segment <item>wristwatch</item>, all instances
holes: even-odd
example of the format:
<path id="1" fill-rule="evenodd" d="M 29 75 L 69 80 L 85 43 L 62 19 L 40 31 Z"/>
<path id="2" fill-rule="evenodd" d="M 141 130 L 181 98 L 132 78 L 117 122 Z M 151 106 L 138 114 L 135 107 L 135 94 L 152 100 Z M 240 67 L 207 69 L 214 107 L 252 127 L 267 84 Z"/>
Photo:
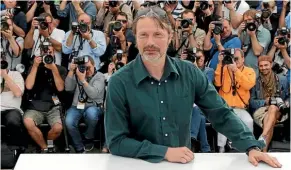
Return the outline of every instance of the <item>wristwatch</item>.
<path id="1" fill-rule="evenodd" d="M 256 146 L 251 146 L 253 147 L 248 148 L 246 152 L 246 153 L 249 157 L 249 152 L 252 150 L 256 150 L 261 152 L 261 149 L 260 148 Z"/>
<path id="2" fill-rule="evenodd" d="M 80 82 L 82 83 L 80 84 L 84 85 L 86 82 L 86 80 L 84 80 Z"/>

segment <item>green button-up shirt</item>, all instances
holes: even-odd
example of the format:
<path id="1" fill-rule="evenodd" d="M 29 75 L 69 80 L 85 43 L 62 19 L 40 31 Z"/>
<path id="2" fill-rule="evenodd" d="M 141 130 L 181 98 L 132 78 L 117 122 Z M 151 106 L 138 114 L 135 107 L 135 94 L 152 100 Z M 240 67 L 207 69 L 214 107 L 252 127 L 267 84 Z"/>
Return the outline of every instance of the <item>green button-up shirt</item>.
<path id="1" fill-rule="evenodd" d="M 181 147 L 186 146 L 190 149 L 190 126 L 193 103 L 197 104 L 217 131 L 223 134 L 231 140 L 236 148 L 244 152 L 251 146 L 257 146 L 261 148 L 265 145 L 255 139 L 251 132 L 226 104 L 218 94 L 212 84 L 208 82 L 206 76 L 196 67 L 192 63 L 174 58 L 166 57 L 166 61 L 164 73 L 160 81 L 158 81 L 151 77 L 144 65 L 139 55 L 135 60 L 130 63 L 117 72 L 110 78 L 106 100 L 105 129 L 107 144 L 111 153 L 115 155 L 138 158 L 151 162 L 159 162 L 163 160 L 168 147 Z"/>

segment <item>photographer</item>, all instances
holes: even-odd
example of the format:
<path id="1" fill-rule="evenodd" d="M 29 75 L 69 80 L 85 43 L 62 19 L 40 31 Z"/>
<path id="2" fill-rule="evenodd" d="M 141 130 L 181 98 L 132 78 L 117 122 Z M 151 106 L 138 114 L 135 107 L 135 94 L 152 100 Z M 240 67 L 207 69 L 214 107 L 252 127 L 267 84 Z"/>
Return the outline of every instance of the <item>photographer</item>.
<path id="1" fill-rule="evenodd" d="M 78 18 L 78 22 L 76 26 L 75 24 L 71 31 L 67 32 L 63 41 L 62 46 L 63 53 L 68 54 L 70 54 L 70 60 L 75 57 L 87 55 L 92 56 L 94 60 L 96 69 L 99 70 L 100 66 L 100 58 L 104 53 L 106 49 L 106 42 L 105 38 L 104 33 L 94 30 L 91 29 L 91 23 L 92 25 L 91 19 L 89 15 L 82 13 Z"/>
<path id="2" fill-rule="evenodd" d="M 31 27 L 26 37 L 25 38 L 24 48 L 27 49 L 32 49 L 31 58 L 35 56 L 40 56 L 40 48 L 42 44 L 42 43 L 47 41 L 51 43 L 55 51 L 55 64 L 60 65 L 61 65 L 62 57 L 62 46 L 61 44 L 64 38 L 65 34 L 64 30 L 57 29 L 53 23 L 53 18 L 50 14 L 46 13 L 42 13 L 39 17 L 34 17 L 32 22 Z"/>
<path id="3" fill-rule="evenodd" d="M 243 21 L 239 28 L 238 29 L 238 35 L 240 38 L 242 42 L 242 48 L 245 54 L 245 65 L 254 69 L 256 73 L 257 76 L 258 74 L 258 70 L 257 59 L 258 57 L 266 52 L 271 40 L 271 36 L 269 30 L 268 30 L 262 26 L 261 21 L 260 22 L 261 17 L 260 13 L 253 9 L 249 9 L 251 10 L 246 11 L 243 16 Z"/>
<path id="4" fill-rule="evenodd" d="M 66 78 L 65 83 L 65 91 L 75 91 L 72 107 L 67 111 L 66 120 L 66 124 L 68 131 L 71 136 L 75 149 L 77 153 L 81 153 L 92 150 L 94 146 L 93 140 L 95 135 L 95 129 L 98 122 L 99 118 L 102 113 L 101 107 L 103 102 L 105 87 L 105 79 L 104 75 L 96 70 L 94 61 L 92 57 L 88 56 L 83 56 L 83 61 L 73 61 L 70 66 L 70 70 Z M 87 129 L 85 135 L 85 148 L 82 140 L 81 135 L 79 131 L 79 122 L 83 116 Z"/>
<path id="5" fill-rule="evenodd" d="M 24 115 L 24 124 L 27 129 L 29 134 L 32 138 L 39 146 L 42 152 L 48 152 L 48 147 L 44 139 L 43 135 L 38 126 L 46 120 L 51 128 L 48 133 L 47 140 L 53 140 L 57 139 L 60 135 L 62 131 L 62 124 L 60 116 L 59 100 L 60 94 L 64 89 L 64 82 L 66 75 L 66 70 L 64 67 L 57 65 L 53 62 L 55 57 L 54 54 L 54 49 L 52 45 L 45 43 L 42 47 L 41 52 L 41 56 L 35 56 L 33 64 L 29 71 L 25 84 L 26 88 L 28 91 L 28 96 L 26 105 L 27 109 Z"/>
<path id="6" fill-rule="evenodd" d="M 104 0 L 103 5 L 103 7 L 99 9 L 99 10 L 96 17 L 96 25 L 100 31 L 101 30 L 106 31 L 106 29 L 111 21 L 115 21 L 116 18 L 119 12 L 123 12 L 126 13 L 128 20 L 128 28 L 132 28 L 131 27 L 133 20 L 133 18 L 132 13 L 130 8 L 127 4 L 120 1 L 108 0 Z"/>
<path id="7" fill-rule="evenodd" d="M 286 76 L 287 74 L 287 72 L 290 68 L 290 55 L 289 57 L 290 51 L 290 30 L 289 30 L 285 27 L 282 28 L 277 31 L 278 35 L 278 36 L 275 37 L 273 44 L 267 55 L 272 58 L 273 62 L 272 70 L 277 74 L 283 75 Z"/>
<path id="8" fill-rule="evenodd" d="M 179 26 L 178 27 L 176 26 L 175 34 L 176 40 L 176 49 L 182 48 L 181 49 L 183 50 L 182 46 L 183 47 L 188 48 L 190 47 L 195 48 L 193 47 L 202 49 L 203 47 L 203 42 L 206 34 L 204 30 L 202 30 L 199 28 L 197 28 L 197 26 L 195 14 L 193 11 L 189 10 L 185 10 L 182 14 L 182 19 Z M 183 29 L 178 29 L 181 28 Z"/>
<path id="9" fill-rule="evenodd" d="M 5 15 L 12 19 L 13 33 L 14 33 L 18 36 L 24 38 L 27 30 L 26 15 L 25 17 L 24 11 L 23 13 L 18 5 L 17 7 L 17 1 L 5 0 L 4 0 L 5 8 Z M 2 11 L 1 12 L 2 14 Z"/>
<path id="10" fill-rule="evenodd" d="M 261 127 L 263 131 L 259 139 L 265 142 L 266 146 L 263 150 L 264 152 L 268 152 L 268 147 L 273 135 L 274 127 L 276 123 L 283 122 L 288 119 L 288 114 L 290 117 L 290 95 L 288 91 L 290 86 L 287 84 L 287 80 L 285 76 L 276 75 L 272 70 L 272 61 L 271 57 L 267 56 L 259 56 L 258 61 L 259 69 L 260 73 L 255 86 L 251 91 L 251 96 L 250 105 L 252 110 L 255 111 L 253 115 L 255 123 Z"/>
<path id="11" fill-rule="evenodd" d="M 117 51 L 113 49 L 120 49 L 124 52 L 127 53 L 127 52 L 129 48 L 132 44 L 135 44 L 135 38 L 133 34 L 132 30 L 127 27 L 128 23 L 128 19 L 127 14 L 123 12 L 119 12 L 116 18 L 116 21 L 109 24 L 106 32 L 105 33 L 106 37 L 107 45 L 110 43 L 111 48 L 115 51 Z"/>
<path id="12" fill-rule="evenodd" d="M 245 58 L 242 50 L 237 48 L 238 49 L 233 49 L 221 51 L 219 57 L 219 62 L 215 71 L 215 83 L 214 81 L 215 86 L 219 87 L 219 94 L 234 111 L 241 120 L 246 124 L 249 129 L 253 132 L 253 121 L 250 115 L 247 110 L 250 98 L 250 89 L 255 86 L 256 80 L 256 75 L 253 69 L 245 66 L 244 65 Z M 218 140 L 219 152 L 224 152 L 224 147 L 226 143 L 227 139 L 224 135 L 218 133 Z"/>
<path id="13" fill-rule="evenodd" d="M 77 22 L 78 18 L 81 14 L 85 13 L 90 16 L 91 20 L 93 20 L 94 21 L 96 17 L 97 11 L 95 4 L 93 2 L 82 0 L 71 1 L 71 3 L 68 3 L 67 0 L 62 0 L 62 1 L 60 4 L 59 9 L 57 12 L 58 15 L 62 17 L 67 17 L 69 14 L 69 28 L 71 28 L 71 23 L 73 22 Z"/>
<path id="14" fill-rule="evenodd" d="M 23 139 L 24 141 L 23 134 L 23 127 L 22 114 L 23 112 L 20 107 L 24 90 L 24 81 L 20 73 L 16 71 L 12 71 L 8 70 L 8 65 L 7 61 L 3 60 L 3 59 L 1 55 L 1 69 L 0 73 L 1 83 L 1 96 L 0 94 L 1 100 L 1 125 L 5 125 L 9 133 L 10 144 L 14 144 L 18 146 L 23 146 Z M 4 139 L 3 135 L 1 139 Z"/>
<path id="15" fill-rule="evenodd" d="M 160 4 L 163 9 L 165 10 L 169 20 L 173 28 L 175 25 L 175 21 L 179 16 L 180 18 L 180 16 L 185 9 L 177 0 L 170 0 L 166 1 L 163 1 L 165 2 Z"/>
<path id="16" fill-rule="evenodd" d="M 217 66 L 218 62 L 218 58 L 219 52 L 226 49 L 227 48 L 241 48 L 241 42 L 239 38 L 235 35 L 232 35 L 232 27 L 230 21 L 226 19 L 221 20 L 223 21 L 215 21 L 211 22 L 209 26 L 209 30 L 205 38 L 204 43 L 204 50 L 210 50 L 210 52 L 209 56 L 206 61 L 207 65 L 215 70 Z M 211 40 L 212 32 L 213 33 L 213 37 Z"/>
<path id="17" fill-rule="evenodd" d="M 6 16 L 1 18 L 1 24 L 6 26 L 1 28 L 1 49 L 4 55 L 5 55 L 5 59 L 8 63 L 8 70 L 12 70 L 15 69 L 16 65 L 21 63 L 21 59 L 24 41 L 22 37 L 17 37 L 13 36 L 13 29 L 14 31 L 13 23 L 12 19 Z"/>

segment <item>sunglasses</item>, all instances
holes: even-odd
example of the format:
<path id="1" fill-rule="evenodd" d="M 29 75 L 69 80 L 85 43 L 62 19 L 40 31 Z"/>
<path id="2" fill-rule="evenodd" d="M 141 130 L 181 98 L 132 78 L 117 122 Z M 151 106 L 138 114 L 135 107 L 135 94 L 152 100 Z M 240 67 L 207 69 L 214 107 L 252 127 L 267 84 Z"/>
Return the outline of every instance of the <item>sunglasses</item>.
<path id="1" fill-rule="evenodd" d="M 117 21 L 122 23 L 125 24 L 127 23 L 127 20 L 117 20 Z"/>
<path id="2" fill-rule="evenodd" d="M 138 19 L 144 17 L 153 17 L 162 19 L 166 19 L 167 17 L 166 12 L 160 8 L 156 6 L 152 6 L 154 7 L 149 7 L 142 9 L 137 12 L 136 19 Z"/>

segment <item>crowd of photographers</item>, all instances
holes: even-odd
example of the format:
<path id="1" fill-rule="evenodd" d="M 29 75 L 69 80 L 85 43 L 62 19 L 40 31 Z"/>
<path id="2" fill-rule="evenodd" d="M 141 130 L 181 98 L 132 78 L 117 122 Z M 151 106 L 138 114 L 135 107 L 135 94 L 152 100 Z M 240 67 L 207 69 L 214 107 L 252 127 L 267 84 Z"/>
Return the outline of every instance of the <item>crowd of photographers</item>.
<path id="1" fill-rule="evenodd" d="M 23 131 L 25 127 L 29 135 L 37 144 L 42 152 L 48 152 L 50 142 L 58 138 L 62 132 L 66 128 L 76 152 L 83 153 L 90 151 L 94 148 L 95 129 L 103 113 L 104 101 L 106 94 L 106 86 L 112 74 L 135 58 L 138 52 L 132 27 L 136 12 L 143 7 L 158 6 L 163 8 L 173 29 L 173 38 L 168 49 L 168 55 L 192 62 L 204 72 L 210 83 L 214 85 L 221 96 L 248 127 L 253 131 L 254 123 L 263 129 L 259 137 L 268 145 L 272 139 L 274 127 L 279 122 L 284 123 L 290 120 L 290 2 L 284 0 L 238 1 L 233 0 L 217 1 L 209 0 L 191 1 L 187 0 L 155 1 L 107 1 L 90 1 L 86 0 L 70 1 L 65 0 L 45 1 L 26 1 L 4 0 L 1 5 L 1 124 L 5 125 L 10 132 L 10 140 L 21 145 Z M 200 142 L 200 152 L 210 152 L 206 130 L 206 120 L 199 108 L 194 103 L 193 108 L 191 132 L 192 143 Z M 218 140 L 219 152 L 225 152 L 227 138 L 218 133 Z M 44 137 L 39 125 L 46 122 L 51 126 L 48 134 Z M 82 120 L 88 127 L 83 135 L 79 130 L 79 124 Z M 105 144 L 103 152 L 108 152 Z"/>

